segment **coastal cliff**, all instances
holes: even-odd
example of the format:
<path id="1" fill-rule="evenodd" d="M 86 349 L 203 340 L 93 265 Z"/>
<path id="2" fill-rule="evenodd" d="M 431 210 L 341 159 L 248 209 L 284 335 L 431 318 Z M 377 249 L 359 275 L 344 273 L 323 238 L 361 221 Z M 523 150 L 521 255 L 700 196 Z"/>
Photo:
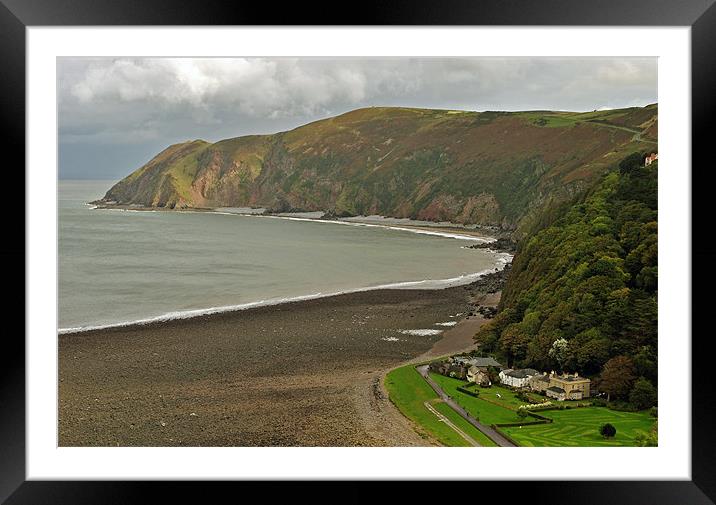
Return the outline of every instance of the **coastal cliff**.
<path id="1" fill-rule="evenodd" d="M 209 207 L 263 207 L 271 211 L 325 211 L 335 216 L 380 214 L 386 216 L 499 227 L 522 239 L 550 210 L 584 192 L 628 154 L 656 149 L 657 104 L 644 107 L 582 113 L 541 111 L 519 112 L 480 112 L 382 107 L 361 109 L 276 134 L 239 137 L 212 143 L 196 140 L 170 146 L 110 189 L 99 203 L 105 205 L 135 205 L 174 209 Z"/>

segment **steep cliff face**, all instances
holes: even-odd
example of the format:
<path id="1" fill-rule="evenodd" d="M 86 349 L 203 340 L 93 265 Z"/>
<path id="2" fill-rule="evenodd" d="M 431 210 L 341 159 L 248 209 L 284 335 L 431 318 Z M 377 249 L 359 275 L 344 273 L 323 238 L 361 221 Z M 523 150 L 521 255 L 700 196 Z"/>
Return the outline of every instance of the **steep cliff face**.
<path id="1" fill-rule="evenodd" d="M 656 104 L 646 107 L 587 113 L 535 111 L 527 112 L 475 112 L 398 108 L 373 108 L 361 109 L 274 135 L 238 137 L 211 144 L 198 140 L 171 146 L 109 190 L 103 201 L 174 208 L 230 206 L 261 206 L 276 210 L 298 209 L 332 211 L 339 215 L 379 214 L 389 216 L 496 226 L 514 230 L 534 220 L 543 208 L 571 197 L 595 182 L 607 168 L 631 152 L 656 149 Z"/>

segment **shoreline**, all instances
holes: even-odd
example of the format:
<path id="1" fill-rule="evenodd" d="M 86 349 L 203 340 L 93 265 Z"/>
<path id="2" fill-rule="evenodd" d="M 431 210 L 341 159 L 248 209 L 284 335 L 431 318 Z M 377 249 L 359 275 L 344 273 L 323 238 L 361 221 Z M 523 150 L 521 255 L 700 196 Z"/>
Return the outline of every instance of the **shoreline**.
<path id="1" fill-rule="evenodd" d="M 133 204 L 110 204 L 97 200 L 85 203 L 92 210 L 110 210 L 132 212 L 163 212 L 186 213 L 207 213 L 212 214 L 283 219 L 300 221 L 371 227 L 379 227 L 401 231 L 420 232 L 424 234 L 479 241 L 485 243 L 492 243 L 508 232 L 496 226 L 478 225 L 470 225 L 448 222 L 432 222 L 385 216 L 324 217 L 329 214 L 324 211 L 315 211 L 324 215 L 313 217 L 306 215 L 314 212 L 231 212 L 232 207 L 196 207 L 174 208 L 145 206 Z"/>
<path id="2" fill-rule="evenodd" d="M 478 281 L 486 275 L 503 271 L 506 265 L 510 264 L 512 258 L 501 257 L 498 266 L 474 273 L 446 279 L 429 279 L 417 281 L 409 281 L 386 284 L 370 287 L 352 289 L 328 293 L 318 293 L 278 299 L 263 300 L 241 304 L 176 311 L 172 311 L 161 315 L 121 322 L 61 328 L 57 329 L 58 335 L 67 335 L 118 328 L 138 328 L 180 320 L 185 320 L 227 313 L 235 313 L 262 307 L 275 307 L 312 300 L 325 299 L 358 293 L 398 290 L 413 291 L 420 290 L 437 291 L 464 286 L 468 286 Z"/>

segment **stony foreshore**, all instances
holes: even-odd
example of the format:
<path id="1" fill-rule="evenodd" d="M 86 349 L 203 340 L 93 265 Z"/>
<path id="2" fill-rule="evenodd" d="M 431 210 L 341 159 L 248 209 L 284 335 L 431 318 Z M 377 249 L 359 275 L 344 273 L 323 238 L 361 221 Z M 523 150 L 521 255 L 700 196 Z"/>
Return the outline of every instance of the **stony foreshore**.
<path id="1" fill-rule="evenodd" d="M 59 442 L 61 446 L 390 446 L 430 445 L 430 441 L 420 438 L 376 386 L 384 371 L 428 353 L 449 332 L 455 336 L 448 347 L 470 342 L 472 327 L 481 317 L 475 313 L 474 301 L 498 287 L 497 274 L 489 274 L 474 284 L 437 290 L 376 290 L 180 320 L 59 335 Z M 422 336 L 403 333 L 402 330 L 443 329 L 443 334 Z M 462 333 L 436 324 L 467 319 L 473 320 L 465 334 L 467 321 L 459 323 Z"/>

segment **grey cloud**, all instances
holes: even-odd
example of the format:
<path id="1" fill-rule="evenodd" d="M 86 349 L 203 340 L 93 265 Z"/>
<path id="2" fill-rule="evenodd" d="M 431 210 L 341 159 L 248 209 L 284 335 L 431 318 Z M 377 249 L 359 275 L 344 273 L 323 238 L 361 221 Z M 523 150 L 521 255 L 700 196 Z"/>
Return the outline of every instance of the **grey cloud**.
<path id="1" fill-rule="evenodd" d="M 196 138 L 210 140 L 255 133 L 272 133 L 363 106 L 384 105 L 477 110 L 517 110 L 540 109 L 579 110 L 644 105 L 657 101 L 657 62 L 655 58 L 308 58 L 211 58 L 199 59 L 65 58 L 58 60 L 58 90 L 60 157 L 60 175 L 120 178 L 141 163 L 150 147 L 157 152 L 170 143 Z M 100 174 L 96 157 L 103 151 L 126 154 L 124 162 L 118 154 Z"/>

